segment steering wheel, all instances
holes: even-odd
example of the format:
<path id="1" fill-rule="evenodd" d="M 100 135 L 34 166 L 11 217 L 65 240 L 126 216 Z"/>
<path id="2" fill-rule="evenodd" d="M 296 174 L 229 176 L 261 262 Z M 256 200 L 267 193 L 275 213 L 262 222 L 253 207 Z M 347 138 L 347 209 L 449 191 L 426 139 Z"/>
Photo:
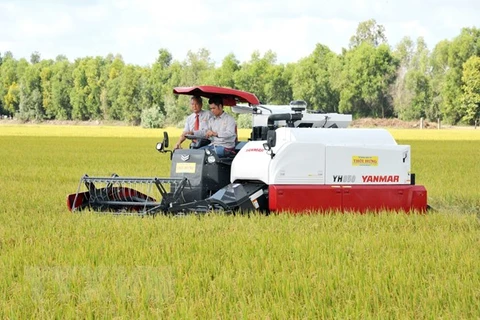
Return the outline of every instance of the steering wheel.
<path id="1" fill-rule="evenodd" d="M 197 136 L 193 135 L 185 135 L 185 139 L 186 138 L 190 140 L 202 140 L 200 139 L 209 140 L 204 137 Z"/>
<path id="2" fill-rule="evenodd" d="M 197 149 L 204 146 L 209 145 L 211 141 L 210 140 L 203 137 L 192 135 L 185 135 L 185 138 L 191 140 L 192 142 L 190 146 L 191 149 Z"/>

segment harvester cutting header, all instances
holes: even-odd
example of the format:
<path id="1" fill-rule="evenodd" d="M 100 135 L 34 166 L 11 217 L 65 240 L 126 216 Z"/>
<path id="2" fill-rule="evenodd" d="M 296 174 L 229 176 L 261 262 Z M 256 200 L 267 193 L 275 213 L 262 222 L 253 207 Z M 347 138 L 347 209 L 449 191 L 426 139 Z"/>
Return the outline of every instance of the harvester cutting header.
<path id="1" fill-rule="evenodd" d="M 361 212 L 387 210 L 410 212 L 414 211 L 423 212 L 427 210 L 427 192 L 424 186 L 415 184 L 415 176 L 411 171 L 411 150 L 409 145 L 398 145 L 389 132 L 383 129 L 357 129 L 347 128 L 352 119 L 351 115 L 309 112 L 304 101 L 293 101 L 288 105 L 262 105 L 254 94 L 234 89 L 211 86 L 173 88 L 174 94 L 195 95 L 207 98 L 222 96 L 224 106 L 230 106 L 233 112 L 252 114 L 252 131 L 248 140 L 236 143 L 235 150 L 228 157 L 219 157 L 215 152 L 198 148 L 203 137 L 187 136 L 192 142 L 189 149 L 169 150 L 169 137 L 165 131 L 163 141 L 157 144 L 157 151 L 171 155 L 171 177 L 90 177 L 86 175 L 81 178 L 77 192 L 66 197 L 68 208 L 72 211 L 88 208 L 99 211 L 134 212 L 141 215 L 150 214 L 179 214 L 208 212 L 214 210 L 233 212 L 287 212 L 294 213 L 313 212 L 348 211 Z"/>

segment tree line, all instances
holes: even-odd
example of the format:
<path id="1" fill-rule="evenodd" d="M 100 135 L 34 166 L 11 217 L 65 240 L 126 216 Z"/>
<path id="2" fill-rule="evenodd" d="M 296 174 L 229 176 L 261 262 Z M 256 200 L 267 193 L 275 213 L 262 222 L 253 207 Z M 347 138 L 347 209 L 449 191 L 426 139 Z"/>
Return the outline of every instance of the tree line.
<path id="1" fill-rule="evenodd" d="M 384 27 L 372 19 L 360 23 L 348 46 L 339 55 L 322 44 L 317 44 L 311 55 L 291 63 L 277 63 L 275 52 L 268 51 L 262 55 L 255 50 L 248 61 L 240 63 L 233 53 L 228 54 L 217 68 L 206 48 L 195 52 L 189 51 L 184 61 L 174 60 L 171 53 L 165 48 L 160 49 L 154 64 L 147 66 L 126 64 L 120 55 L 77 58 L 72 64 L 63 54 L 53 59 L 41 59 L 39 52 L 34 52 L 28 61 L 24 58 L 17 60 L 10 51 L 0 54 L 0 114 L 23 120 L 119 120 L 135 124 L 143 122 L 176 125 L 189 113 L 188 98 L 174 95 L 172 89 L 177 86 L 208 85 L 224 86 L 252 92 L 265 104 L 286 104 L 293 100 L 306 100 L 309 109 L 327 112 L 351 113 L 355 117 L 397 117 L 403 120 L 423 118 L 433 120 L 440 118 L 448 124 L 473 124 L 480 116 L 480 28 L 464 28 L 454 39 L 441 41 L 430 51 L 422 37 L 414 40 L 406 36 L 392 48 L 388 43 Z"/>

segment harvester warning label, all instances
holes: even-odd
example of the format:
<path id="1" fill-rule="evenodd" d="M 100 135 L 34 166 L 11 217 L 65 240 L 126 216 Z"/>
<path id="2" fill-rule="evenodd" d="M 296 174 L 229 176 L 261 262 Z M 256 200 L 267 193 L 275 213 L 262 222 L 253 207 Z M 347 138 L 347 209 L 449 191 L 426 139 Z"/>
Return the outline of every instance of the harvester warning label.
<path id="1" fill-rule="evenodd" d="M 378 166 L 378 156 L 352 156 L 352 166 Z"/>
<path id="2" fill-rule="evenodd" d="M 176 164 L 176 168 L 175 172 L 178 173 L 195 173 L 196 165 L 196 163 L 190 163 L 180 162 Z"/>

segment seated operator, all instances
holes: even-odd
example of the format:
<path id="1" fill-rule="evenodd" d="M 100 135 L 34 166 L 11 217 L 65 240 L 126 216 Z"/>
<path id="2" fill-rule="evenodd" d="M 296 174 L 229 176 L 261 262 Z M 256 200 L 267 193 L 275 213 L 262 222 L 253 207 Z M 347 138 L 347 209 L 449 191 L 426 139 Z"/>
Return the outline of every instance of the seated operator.
<path id="1" fill-rule="evenodd" d="M 212 114 L 207 110 L 202 110 L 203 103 L 202 102 L 202 98 L 199 96 L 192 96 L 190 100 L 190 104 L 192 113 L 187 117 L 185 125 L 184 130 L 175 146 L 175 149 L 182 149 L 181 145 L 186 139 L 185 135 L 199 135 L 199 131 L 206 131 L 208 126 L 208 122 Z"/>
<path id="2" fill-rule="evenodd" d="M 223 98 L 220 96 L 211 97 L 208 102 L 212 116 L 209 121 L 208 127 L 206 132 L 201 132 L 204 136 L 212 141 L 209 145 L 201 148 L 202 149 L 209 149 L 216 152 L 219 157 L 223 157 L 228 156 L 228 154 L 234 151 L 237 138 L 236 129 L 236 123 L 234 118 L 223 110 L 224 107 L 223 102 Z"/>

